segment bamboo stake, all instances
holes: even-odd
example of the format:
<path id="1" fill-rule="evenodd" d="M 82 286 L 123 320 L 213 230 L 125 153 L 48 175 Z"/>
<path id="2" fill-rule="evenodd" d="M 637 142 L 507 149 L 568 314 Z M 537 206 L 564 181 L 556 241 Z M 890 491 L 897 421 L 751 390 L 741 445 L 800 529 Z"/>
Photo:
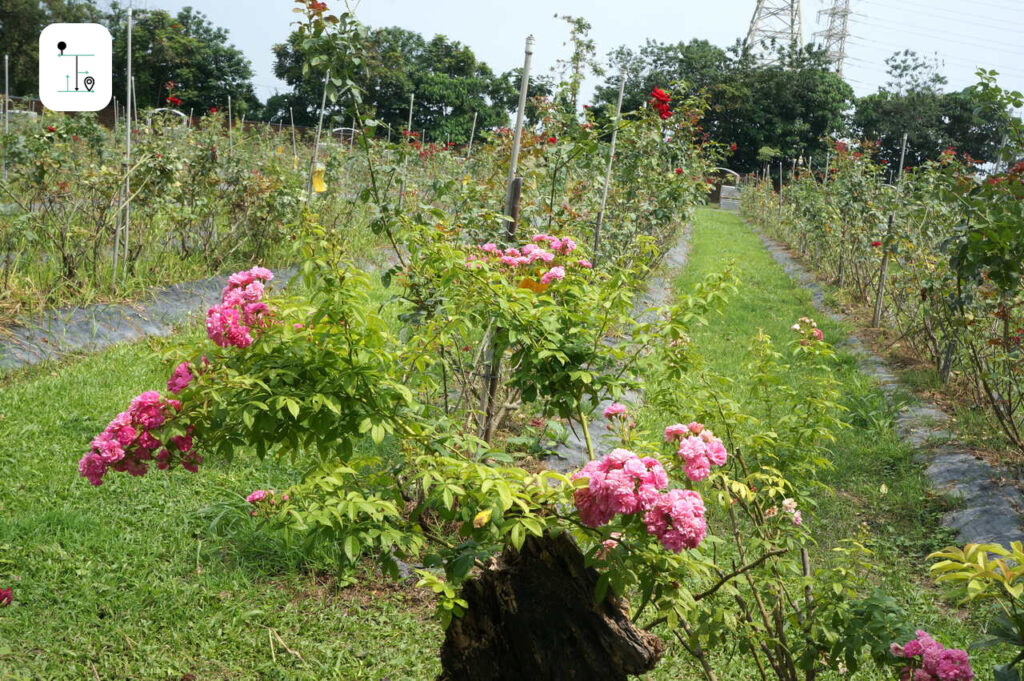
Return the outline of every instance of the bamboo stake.
<path id="1" fill-rule="evenodd" d="M 613 128 L 600 206 L 595 227 L 594 244 L 592 255 L 593 264 L 596 265 L 598 261 L 601 234 L 609 189 L 615 153 L 617 134 L 621 118 L 621 110 L 624 92 L 625 76 L 623 72 L 620 76 L 620 82 Z"/>
<path id="2" fill-rule="evenodd" d="M 506 214 L 511 207 L 512 193 L 512 186 L 517 174 L 525 112 L 531 62 L 533 53 L 534 37 L 530 35 L 526 38 L 524 64 L 522 75 L 514 134 L 512 152 L 509 169 L 508 182 L 508 192 L 506 196 Z M 515 231 L 515 224 L 510 225 L 509 237 L 513 236 Z"/>
<path id="3" fill-rule="evenodd" d="M 522 180 L 517 174 L 517 170 L 529 80 L 530 67 L 533 53 L 534 37 L 531 35 L 526 38 L 523 70 L 522 75 L 512 151 L 509 168 L 508 185 L 505 204 L 506 214 L 510 219 L 506 229 L 509 241 L 514 237 L 518 221 L 519 205 L 521 194 Z M 500 328 L 489 338 L 485 355 L 485 386 L 482 392 L 480 410 L 481 414 L 480 435 L 486 442 L 490 442 L 496 425 L 494 416 L 496 399 L 500 380 L 501 360 L 505 349 L 496 347 L 494 337 L 500 335 Z"/>

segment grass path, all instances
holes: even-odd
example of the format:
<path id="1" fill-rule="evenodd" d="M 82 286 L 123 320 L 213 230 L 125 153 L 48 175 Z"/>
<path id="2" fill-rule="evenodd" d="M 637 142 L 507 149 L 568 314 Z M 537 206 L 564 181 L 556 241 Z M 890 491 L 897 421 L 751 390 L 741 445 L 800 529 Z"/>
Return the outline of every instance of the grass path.
<path id="1" fill-rule="evenodd" d="M 441 634 L 419 592 L 370 580 L 358 588 L 341 589 L 321 572 L 301 571 L 299 554 L 248 522 L 243 496 L 256 487 L 286 486 L 295 472 L 239 460 L 231 465 L 205 464 L 196 476 L 181 470 L 137 478 L 112 474 L 101 488 L 93 488 L 77 475 L 76 462 L 92 437 L 140 391 L 164 386 L 166 371 L 145 344 L 121 347 L 75 362 L 35 367 L 0 386 L 0 585 L 14 588 L 14 606 L 0 610 L 0 678 L 123 679 L 190 678 L 287 679 L 432 679 Z M 837 492 L 822 497 L 808 520 L 821 530 L 822 550 L 863 530 L 881 568 L 878 586 L 903 602 L 919 625 L 953 646 L 974 640 L 979 624 L 942 604 L 925 579 L 925 554 L 948 543 L 948 536 L 938 532 L 936 518 L 943 506 L 930 496 L 919 467 L 891 431 L 888 409 L 881 397 L 857 371 L 852 357 L 844 357 L 839 371 L 853 428 L 843 432 L 833 451 L 836 467 L 825 479 Z M 739 378 L 749 340 L 760 327 L 781 341 L 795 318 L 812 313 L 809 295 L 791 282 L 738 217 L 709 209 L 698 212 L 688 268 L 675 281 L 679 292 L 731 260 L 743 282 L 740 294 L 693 339 L 719 372 Z M 696 678 L 685 660 L 673 656 L 651 675 L 652 679 Z M 821 319 L 828 341 L 836 342 L 844 332 L 836 323 Z M 740 661 L 726 678 L 753 678 Z M 216 517 L 221 526 L 236 527 L 227 537 L 210 529 Z M 979 679 L 989 675 L 990 658 L 979 657 Z M 856 678 L 890 678 L 866 671 Z"/>
<path id="2" fill-rule="evenodd" d="M 983 615 L 955 611 L 954 601 L 944 601 L 927 576 L 926 554 L 953 543 L 952 533 L 938 525 L 941 513 L 948 508 L 945 501 L 932 495 L 920 464 L 913 462 L 912 451 L 896 437 L 894 415 L 880 391 L 858 370 L 855 356 L 840 349 L 838 371 L 847 421 L 854 427 L 841 431 L 830 455 L 835 468 L 825 473 L 821 481 L 833 488 L 833 493 L 816 493 L 818 506 L 809 521 L 820 546 L 815 552 L 821 560 L 843 537 L 857 537 L 873 549 L 879 590 L 898 599 L 910 613 L 914 626 L 928 630 L 948 646 L 963 647 L 978 638 Z M 686 291 L 708 274 L 731 264 L 742 284 L 720 315 L 711 315 L 709 325 L 692 334 L 694 344 L 715 371 L 742 383 L 749 342 L 761 328 L 781 346 L 793 334 L 788 328 L 801 316 L 815 317 L 830 343 L 839 345 L 846 334 L 842 325 L 815 312 L 809 292 L 795 284 L 764 248 L 759 239 L 738 216 L 709 208 L 698 211 L 689 265 L 676 280 L 677 291 Z M 972 655 L 979 678 L 988 678 L 993 663 L 1006 661 L 986 650 Z M 885 680 L 891 677 L 874 670 L 861 670 L 856 678 Z M 740 665 L 733 670 L 734 679 L 754 672 Z M 755 414 L 758 405 L 746 405 Z"/>

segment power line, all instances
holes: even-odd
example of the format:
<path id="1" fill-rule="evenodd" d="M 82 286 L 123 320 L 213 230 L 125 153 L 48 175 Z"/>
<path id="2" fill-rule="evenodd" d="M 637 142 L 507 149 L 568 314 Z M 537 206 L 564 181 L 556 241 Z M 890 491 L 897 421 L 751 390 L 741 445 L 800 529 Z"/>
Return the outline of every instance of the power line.
<path id="1" fill-rule="evenodd" d="M 860 19 L 855 15 L 852 21 L 871 29 L 897 33 L 933 39 L 964 46 L 986 48 L 999 47 L 1015 51 L 1021 49 L 1020 44 L 1010 44 L 990 41 L 986 44 L 978 43 L 960 38 L 954 38 L 947 34 L 946 35 L 910 29 L 903 26 L 894 27 Z"/>
<path id="2" fill-rule="evenodd" d="M 968 24 L 991 30 L 1004 31 L 1008 30 L 1016 32 L 1017 28 L 1013 27 L 1011 22 L 1006 22 L 997 25 L 972 21 L 965 18 L 959 13 L 926 4 L 918 4 L 905 0 L 898 5 L 881 2 L 877 0 L 857 0 L 861 2 L 885 9 L 899 10 L 906 13 L 937 12 L 946 14 L 950 19 L 954 19 L 959 24 Z"/>

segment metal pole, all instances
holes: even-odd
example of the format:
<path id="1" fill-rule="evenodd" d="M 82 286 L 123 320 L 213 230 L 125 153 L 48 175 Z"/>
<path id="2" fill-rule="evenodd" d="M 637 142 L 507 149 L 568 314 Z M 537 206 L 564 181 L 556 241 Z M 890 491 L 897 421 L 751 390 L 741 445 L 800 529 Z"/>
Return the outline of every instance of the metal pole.
<path id="1" fill-rule="evenodd" d="M 291 136 L 293 151 L 293 165 L 297 163 L 297 158 L 296 135 L 294 120 L 293 111 L 292 107 L 289 107 L 290 122 L 291 128 Z"/>
<path id="2" fill-rule="evenodd" d="M 132 126 L 130 115 L 134 92 L 134 77 L 132 73 L 132 48 L 133 8 L 130 2 L 128 13 L 127 56 L 127 74 L 126 83 L 129 118 L 125 133 L 125 172 L 124 215 L 121 232 L 122 250 L 121 254 L 125 274 L 127 273 L 128 263 L 128 253 L 130 226 L 130 207 L 131 187 L 130 180 L 131 158 L 131 142 Z M 118 250 L 115 243 L 115 279 L 117 267 Z"/>
<path id="3" fill-rule="evenodd" d="M 398 209 L 401 210 L 403 206 L 406 183 L 405 173 L 404 170 L 407 164 L 408 155 L 407 151 L 403 151 L 402 166 L 403 170 L 402 177 L 399 187 L 399 192 Z M 407 128 L 403 134 L 404 144 L 408 148 L 409 141 L 409 137 L 412 133 L 412 126 L 414 102 L 414 93 L 410 93 L 410 98 Z"/>
<path id="4" fill-rule="evenodd" d="M 907 133 L 903 133 L 902 141 L 897 182 L 901 181 L 903 173 L 908 139 Z"/>
<path id="5" fill-rule="evenodd" d="M 620 124 L 625 82 L 625 74 L 621 73 L 620 81 L 613 129 L 605 175 L 600 207 L 597 217 L 595 228 L 593 253 L 592 254 L 593 263 L 597 264 L 601 232 L 610 184 L 616 145 L 618 128 Z"/>
<path id="6" fill-rule="evenodd" d="M 5 53 L 4 58 L 4 77 L 3 130 L 6 139 L 9 129 L 9 57 Z M 5 139 L 3 160 L 2 175 L 3 179 L 7 180 L 7 144 Z"/>
<path id="7" fill-rule="evenodd" d="M 471 155 L 475 134 L 475 130 L 477 123 L 478 112 L 474 112 L 474 116 L 472 125 L 471 130 L 471 134 L 469 140 L 467 154 L 466 158 L 468 159 Z"/>
<path id="8" fill-rule="evenodd" d="M 229 141 L 228 148 L 228 156 L 230 157 L 232 149 L 232 145 L 233 141 L 232 136 L 232 107 L 231 96 L 229 95 L 227 96 L 228 102 L 228 125 L 229 123 L 228 132 Z"/>
<path id="9" fill-rule="evenodd" d="M 323 93 L 318 124 L 311 159 L 307 184 L 307 206 L 311 203 L 313 190 L 312 183 L 312 178 L 315 166 L 317 160 L 318 150 L 325 110 L 327 91 L 327 87 L 330 76 L 330 70 L 328 69 L 325 76 Z"/>

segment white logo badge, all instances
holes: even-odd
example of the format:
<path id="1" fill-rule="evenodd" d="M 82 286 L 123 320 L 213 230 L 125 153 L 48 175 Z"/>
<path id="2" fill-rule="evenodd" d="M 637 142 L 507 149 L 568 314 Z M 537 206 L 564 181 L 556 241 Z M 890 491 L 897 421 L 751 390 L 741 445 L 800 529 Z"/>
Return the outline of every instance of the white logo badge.
<path id="1" fill-rule="evenodd" d="M 39 43 L 39 94 L 44 107 L 54 111 L 97 111 L 106 107 L 112 98 L 112 38 L 106 27 L 93 23 L 61 23 L 48 25 L 41 33 Z"/>

